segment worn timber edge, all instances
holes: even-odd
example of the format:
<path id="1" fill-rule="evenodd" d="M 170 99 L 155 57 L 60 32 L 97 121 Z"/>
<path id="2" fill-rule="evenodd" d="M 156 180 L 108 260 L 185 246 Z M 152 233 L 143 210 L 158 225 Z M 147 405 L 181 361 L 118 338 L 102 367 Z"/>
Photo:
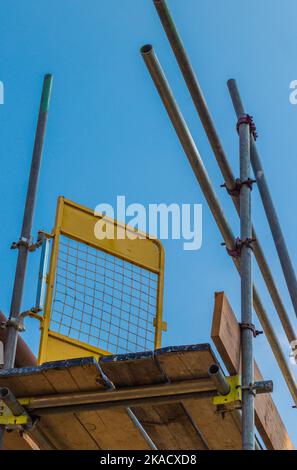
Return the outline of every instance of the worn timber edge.
<path id="1" fill-rule="evenodd" d="M 239 325 L 235 315 L 224 292 L 217 292 L 215 295 L 215 302 L 213 319 L 211 337 L 228 371 L 232 375 L 240 372 L 240 352 L 241 334 Z M 270 393 L 265 395 L 257 395 L 255 402 L 256 427 L 268 450 L 293 450 L 294 447 Z M 255 380 L 264 380 L 258 366 L 255 361 Z"/>

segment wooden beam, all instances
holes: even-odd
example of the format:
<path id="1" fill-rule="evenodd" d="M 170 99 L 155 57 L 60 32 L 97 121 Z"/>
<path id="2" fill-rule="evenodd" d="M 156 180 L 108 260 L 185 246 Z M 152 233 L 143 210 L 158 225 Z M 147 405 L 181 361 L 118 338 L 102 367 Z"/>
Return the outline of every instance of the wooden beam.
<path id="1" fill-rule="evenodd" d="M 211 337 L 229 373 L 232 375 L 240 373 L 240 350 L 241 334 L 237 319 L 223 291 L 215 294 L 215 303 L 212 328 Z M 270 394 L 256 396 L 255 403 L 255 409 L 256 427 L 268 450 L 293 450 L 294 447 L 289 437 L 286 429 Z M 255 361 L 254 368 L 256 381 L 264 380 L 258 366 Z"/>

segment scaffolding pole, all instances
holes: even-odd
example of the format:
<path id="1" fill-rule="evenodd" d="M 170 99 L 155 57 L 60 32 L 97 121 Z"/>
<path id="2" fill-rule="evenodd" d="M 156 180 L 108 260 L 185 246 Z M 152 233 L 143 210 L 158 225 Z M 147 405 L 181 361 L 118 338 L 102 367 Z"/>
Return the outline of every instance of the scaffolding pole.
<path id="1" fill-rule="evenodd" d="M 253 338 L 252 274 L 252 242 L 251 207 L 250 157 L 250 130 L 249 117 L 245 115 L 240 115 L 238 121 L 239 143 L 240 167 L 240 248 L 241 301 L 241 354 L 242 368 L 242 444 L 243 450 L 254 450 L 254 429 L 255 425 L 254 410 L 254 392 L 253 388 L 254 380 Z"/>
<path id="2" fill-rule="evenodd" d="M 265 176 L 265 174 L 257 148 L 254 135 L 251 135 L 251 161 L 255 178 L 256 178 L 259 190 L 264 208 L 272 234 L 283 272 L 295 312 L 297 317 L 297 279 L 282 230 Z M 228 88 L 237 117 L 245 112 L 236 82 L 233 78 L 228 81 Z"/>
<path id="3" fill-rule="evenodd" d="M 146 45 L 141 48 L 141 54 L 165 107 L 188 159 L 197 180 L 202 190 L 219 229 L 229 249 L 234 249 L 235 238 L 223 212 L 199 153 L 192 136 L 182 115 L 179 109 L 164 73 L 151 45 Z M 297 384 L 282 349 L 277 336 L 274 330 L 255 285 L 253 285 L 253 304 L 268 341 L 270 345 L 296 406 L 297 404 Z M 240 265 L 237 258 L 232 258 L 238 271 L 240 272 Z"/>
<path id="4" fill-rule="evenodd" d="M 26 274 L 28 253 L 29 253 L 31 243 L 31 233 L 35 206 L 42 153 L 51 91 L 52 81 L 52 75 L 46 74 L 44 78 L 42 93 L 32 159 L 31 167 L 22 227 L 20 238 L 18 242 L 14 244 L 18 251 L 18 255 L 9 318 L 7 325 L 8 332 L 5 347 L 5 368 L 11 368 L 14 366 L 18 334 L 18 322 L 21 312 L 21 308 Z"/>
<path id="5" fill-rule="evenodd" d="M 226 184 L 227 188 L 232 189 L 235 185 L 235 179 L 230 166 L 207 105 L 204 95 L 186 52 L 186 51 L 165 0 L 153 0 L 155 6 L 160 19 L 185 81 L 201 121 Z M 254 246 L 254 254 L 262 274 L 264 280 L 289 342 L 292 343 L 296 338 L 296 333 L 282 300 L 270 268 L 266 259 L 258 237 L 254 228 L 252 237 L 257 240 Z M 231 196 L 237 211 L 239 214 L 239 202 L 238 197 Z M 253 142 L 251 142 L 251 156 L 253 159 Z"/>

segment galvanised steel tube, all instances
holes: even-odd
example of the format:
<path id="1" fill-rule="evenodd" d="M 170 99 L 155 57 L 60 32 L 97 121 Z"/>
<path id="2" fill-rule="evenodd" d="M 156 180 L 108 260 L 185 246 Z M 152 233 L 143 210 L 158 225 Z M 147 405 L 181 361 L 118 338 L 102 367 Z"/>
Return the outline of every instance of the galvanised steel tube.
<path id="1" fill-rule="evenodd" d="M 232 415 L 235 423 L 240 431 L 241 433 L 242 431 L 242 414 L 240 410 L 235 409 L 235 410 L 232 411 Z M 258 440 L 258 438 L 255 434 L 254 439 L 255 450 L 263 450 L 263 449 Z"/>
<path id="2" fill-rule="evenodd" d="M 235 238 L 229 225 L 225 217 L 224 213 L 214 192 L 208 175 L 192 137 L 184 119 L 178 107 L 168 83 L 163 71 L 151 45 L 146 45 L 141 48 L 141 53 L 150 73 L 175 129 L 190 163 L 194 173 L 208 202 L 215 219 L 223 236 L 227 238 L 227 244 L 230 249 L 234 247 Z"/>
<path id="3" fill-rule="evenodd" d="M 46 74 L 44 78 L 42 94 L 39 112 L 38 121 L 33 152 L 29 181 L 20 240 L 18 248 L 18 256 L 9 318 L 12 321 L 17 320 L 21 312 L 21 307 L 26 273 L 28 252 L 28 244 L 30 243 L 33 218 L 35 206 L 42 153 L 46 127 L 52 83 L 52 75 Z M 5 368 L 10 368 L 14 366 L 16 351 L 18 332 L 15 326 L 12 323 L 8 328 L 8 334 L 5 346 Z"/>
<path id="4" fill-rule="evenodd" d="M 153 397 L 129 399 L 115 401 L 113 400 L 103 402 L 87 403 L 71 405 L 73 404 L 59 406 L 59 405 L 47 407 L 37 408 L 34 409 L 34 415 L 38 416 L 42 416 L 54 414 L 75 413 L 81 411 L 94 411 L 119 408 L 129 408 L 150 405 L 160 405 L 174 403 L 178 400 L 182 401 L 195 399 L 195 400 L 213 397 L 218 393 L 215 391 L 211 391 L 209 392 L 199 392 L 178 394 L 178 396 L 158 397 Z M 29 413 L 30 409 L 28 409 Z"/>
<path id="5" fill-rule="evenodd" d="M 254 383 L 253 335 L 251 327 L 253 323 L 252 288 L 252 248 L 251 243 L 252 235 L 251 212 L 251 188 L 243 182 L 249 181 L 250 175 L 250 125 L 244 118 L 239 127 L 239 135 L 240 175 L 241 184 L 240 191 L 240 235 L 241 239 L 240 256 L 241 294 L 241 326 L 242 324 L 241 341 L 242 385 L 242 442 L 243 450 L 254 450 L 254 430 L 255 426 L 254 409 L 254 391 L 250 388 Z"/>
<path id="6" fill-rule="evenodd" d="M 188 57 L 165 0 L 153 0 L 157 11 L 182 73 L 190 93 L 199 116 L 213 151 L 226 184 L 229 188 L 233 188 L 235 183 L 235 179 L 229 164 L 227 157 L 220 140 L 210 113 L 204 96 L 194 71 Z M 254 254 L 271 297 L 284 329 L 289 342 L 290 343 L 296 339 L 296 333 L 292 325 L 280 295 L 269 266 L 267 262 L 258 237 L 254 228 L 253 231 L 253 236 L 257 241 L 254 245 Z M 234 203 L 237 211 L 239 214 L 239 201 L 237 197 L 232 197 Z"/>
<path id="7" fill-rule="evenodd" d="M 25 410 L 9 389 L 6 387 L 0 387 L 0 398 L 6 405 L 15 416 L 19 416 L 23 414 Z"/>
<path id="8" fill-rule="evenodd" d="M 147 433 L 142 425 L 130 408 L 127 408 L 127 412 L 137 429 L 138 429 L 149 446 L 151 450 L 158 450 L 157 446 L 155 444 L 148 434 Z"/>
<path id="9" fill-rule="evenodd" d="M 235 238 L 229 225 L 215 193 L 206 170 L 204 166 L 197 148 L 184 119 L 178 107 L 163 71 L 151 45 L 146 45 L 141 48 L 141 53 L 165 107 L 196 177 L 227 246 L 230 248 L 234 248 Z M 268 316 L 255 285 L 253 285 L 253 299 L 254 307 L 273 352 L 295 403 L 297 406 L 297 385 L 294 378 Z M 239 272 L 240 272 L 240 267 L 238 259 L 232 258 Z"/>
<path id="10" fill-rule="evenodd" d="M 209 367 L 208 374 L 209 376 L 216 387 L 220 395 L 227 395 L 230 391 L 230 386 L 226 379 L 226 378 L 221 368 L 218 364 L 213 364 Z"/>
<path id="11" fill-rule="evenodd" d="M 253 135 L 251 135 L 251 161 L 254 173 L 262 200 L 264 208 L 269 224 L 277 251 L 284 275 L 296 315 L 297 317 L 297 281 L 296 276 L 291 259 L 289 255 L 282 229 L 274 206 L 270 191 L 265 177 L 265 173 L 257 149 L 255 140 Z M 230 79 L 228 82 L 228 87 L 235 111 L 238 116 L 244 113 L 244 108 L 235 79 Z"/>

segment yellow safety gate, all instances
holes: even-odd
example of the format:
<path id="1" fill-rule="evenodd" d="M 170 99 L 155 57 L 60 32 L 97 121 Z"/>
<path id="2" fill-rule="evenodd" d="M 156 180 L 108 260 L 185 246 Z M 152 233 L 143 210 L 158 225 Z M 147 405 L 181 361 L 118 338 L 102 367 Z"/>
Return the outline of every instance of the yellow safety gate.
<path id="1" fill-rule="evenodd" d="M 161 347 L 161 335 L 166 326 L 162 319 L 164 263 L 164 251 L 159 241 L 105 216 L 95 215 L 93 211 L 60 196 L 58 202 L 55 225 L 52 235 L 52 246 L 50 266 L 47 278 L 47 289 L 41 325 L 41 337 L 38 363 L 49 361 L 94 355 L 98 357 L 105 354 L 133 352 Z M 97 222 L 104 219 L 107 230 L 112 227 L 115 232 L 114 239 L 97 239 L 94 230 Z M 122 238 L 123 230 L 137 235 L 136 239 Z"/>

